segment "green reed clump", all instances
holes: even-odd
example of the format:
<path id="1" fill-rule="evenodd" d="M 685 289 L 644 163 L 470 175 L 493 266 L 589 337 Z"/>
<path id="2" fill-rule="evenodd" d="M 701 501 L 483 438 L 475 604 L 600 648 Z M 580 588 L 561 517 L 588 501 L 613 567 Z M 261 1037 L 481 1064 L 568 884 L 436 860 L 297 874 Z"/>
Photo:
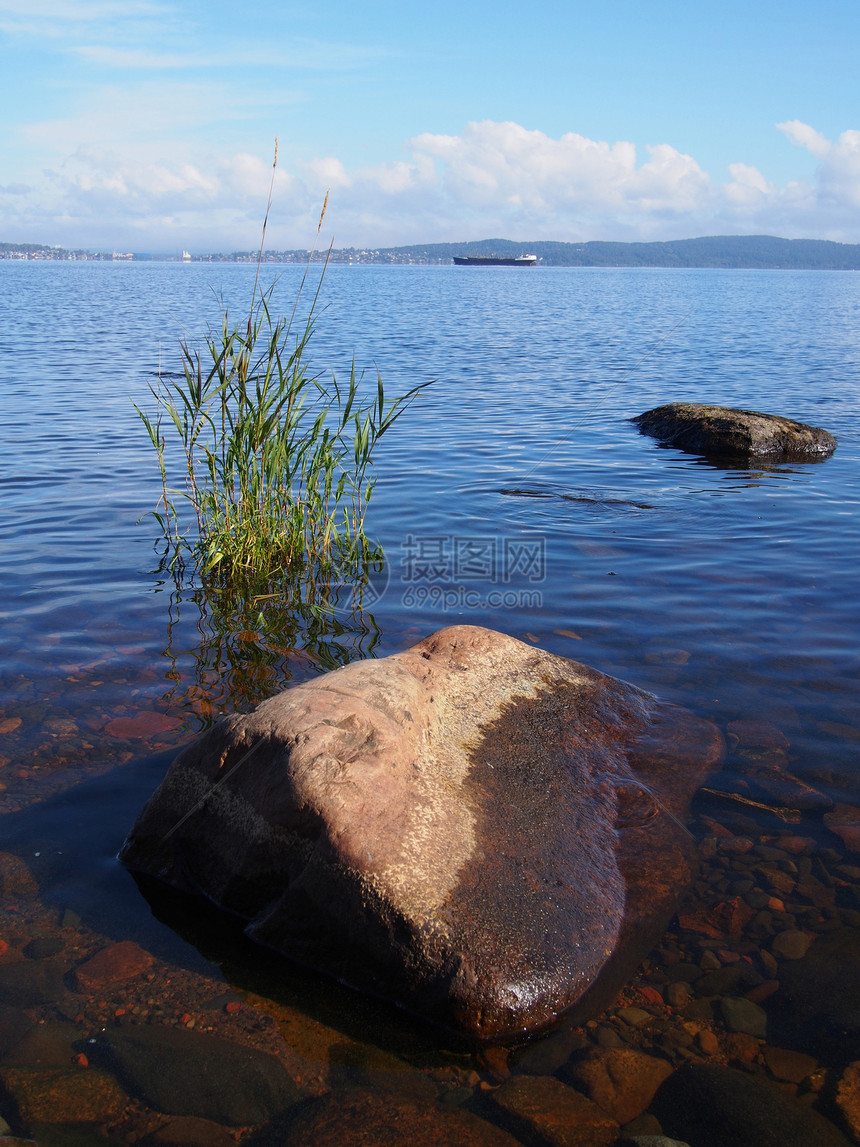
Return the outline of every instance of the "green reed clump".
<path id="1" fill-rule="evenodd" d="M 220 329 L 207 333 L 200 351 L 181 340 L 182 373 L 164 377 L 150 388 L 156 407 L 151 415 L 136 407 L 156 453 L 162 480 L 162 495 L 154 515 L 162 531 L 166 560 L 175 571 L 190 563 L 207 581 L 230 587 L 261 584 L 282 573 L 325 578 L 333 570 L 358 569 L 379 555 L 364 534 L 365 513 L 375 482 L 371 469 L 374 449 L 427 382 L 392 400 L 386 400 L 381 376 L 369 398 L 353 363 L 347 386 L 340 385 L 334 376 L 318 376 L 308 368 L 308 347 L 314 330 L 325 264 L 304 322 L 295 323 L 310 263 L 289 318 L 274 315 L 271 288 L 259 288 L 259 262 L 248 316 L 235 324 L 225 309 Z M 181 521 L 182 503 L 192 511 L 193 532 L 189 535 Z M 180 466 L 183 485 L 173 484 L 170 466 Z"/>

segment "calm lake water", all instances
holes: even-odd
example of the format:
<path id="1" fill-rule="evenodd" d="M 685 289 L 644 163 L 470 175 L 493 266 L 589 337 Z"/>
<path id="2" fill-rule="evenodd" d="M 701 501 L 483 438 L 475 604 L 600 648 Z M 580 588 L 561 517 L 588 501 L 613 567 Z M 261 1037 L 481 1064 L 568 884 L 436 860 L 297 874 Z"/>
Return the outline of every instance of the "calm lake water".
<path id="1" fill-rule="evenodd" d="M 637 684 L 717 722 L 768 721 L 785 735 L 789 772 L 836 802 L 860 806 L 860 623 L 858 573 L 860 566 L 860 276 L 853 273 L 408 267 L 330 267 L 311 360 L 345 378 L 353 356 L 372 382 L 378 368 L 391 395 L 435 379 L 380 449 L 368 531 L 384 545 L 388 566 L 366 615 L 322 632 L 266 603 L 239 624 L 187 586 L 182 592 L 155 572 L 153 508 L 159 492 L 157 469 L 132 403 L 144 404 L 157 371 L 178 369 L 178 341 L 219 322 L 220 297 L 239 314 L 251 294 L 255 268 L 242 265 L 0 262 L 0 384 L 3 396 L 0 442 L 0 821 L 18 842 L 63 795 L 77 791 L 61 834 L 68 859 L 45 870 L 44 893 L 60 906 L 74 902 L 103 924 L 116 908 L 111 935 L 135 937 L 190 964 L 189 949 L 149 918 L 149 909 L 111 857 L 163 765 L 134 763 L 182 743 L 218 711 L 247 708 L 280 688 L 355 657 L 388 655 L 446 624 L 466 622 L 493 627 Z M 783 414 L 830 429 L 840 440 L 836 454 L 824 464 L 723 467 L 643 438 L 628 419 L 654 406 L 676 400 L 711 402 Z M 302 268 L 280 267 L 275 299 L 291 309 Z"/>

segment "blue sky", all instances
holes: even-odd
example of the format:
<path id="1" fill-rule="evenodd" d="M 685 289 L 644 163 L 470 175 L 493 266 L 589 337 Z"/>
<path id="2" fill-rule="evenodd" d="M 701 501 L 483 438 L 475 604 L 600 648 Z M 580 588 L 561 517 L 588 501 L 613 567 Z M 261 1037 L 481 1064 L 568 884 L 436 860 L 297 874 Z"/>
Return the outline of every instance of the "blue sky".
<path id="1" fill-rule="evenodd" d="M 855 0 L 699 0 L 545 1 L 539 6 L 468 0 L 415 4 L 394 0 L 230 3 L 195 0 L 0 0 L 0 240 L 153 251 L 246 249 L 256 245 L 267 192 L 274 138 L 279 137 L 279 159 L 268 246 L 308 247 L 324 196 L 331 192 L 324 231 L 341 247 L 505 237 L 517 240 L 668 239 L 708 234 L 761 233 L 860 242 L 860 4 Z"/>

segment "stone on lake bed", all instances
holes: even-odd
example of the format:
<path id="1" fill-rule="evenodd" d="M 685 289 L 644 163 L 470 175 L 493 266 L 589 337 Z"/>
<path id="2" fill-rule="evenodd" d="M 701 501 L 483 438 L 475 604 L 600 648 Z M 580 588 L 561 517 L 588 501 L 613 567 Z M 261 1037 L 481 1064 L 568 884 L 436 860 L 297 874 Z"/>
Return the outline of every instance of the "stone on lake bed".
<path id="1" fill-rule="evenodd" d="M 628 684 L 488 629 L 455 625 L 385 659 L 358 661 L 266 700 L 250 715 L 224 717 L 180 754 L 135 824 L 120 854 L 124 864 L 181 890 L 202 895 L 247 920 L 249 936 L 291 958 L 480 1040 L 514 1037 L 549 1025 L 561 1014 L 586 1017 L 603 1008 L 662 933 L 691 877 L 695 849 L 681 821 L 692 796 L 723 751 L 717 727 Z"/>
<path id="2" fill-rule="evenodd" d="M 641 433 L 656 437 L 663 443 L 692 453 L 767 461 L 820 461 L 832 456 L 838 442 L 830 433 L 820 428 L 775 415 L 715 405 L 678 402 L 657 407 L 633 418 Z"/>

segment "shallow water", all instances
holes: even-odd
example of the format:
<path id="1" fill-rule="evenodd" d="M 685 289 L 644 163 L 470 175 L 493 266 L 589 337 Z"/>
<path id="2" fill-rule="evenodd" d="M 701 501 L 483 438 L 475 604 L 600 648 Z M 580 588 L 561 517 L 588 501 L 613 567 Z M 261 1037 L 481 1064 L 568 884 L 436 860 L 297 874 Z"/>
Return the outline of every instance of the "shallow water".
<path id="1" fill-rule="evenodd" d="M 198 958 L 150 919 L 147 905 L 111 859 L 155 769 L 134 762 L 178 745 L 224 708 L 245 709 L 278 689 L 358 656 L 383 656 L 446 624 L 466 622 L 497 628 L 681 702 L 726 729 L 738 720 L 768 721 L 791 743 L 781 761 L 790 774 L 833 801 L 860 805 L 858 588 L 860 471 L 860 278 L 850 273 L 813 272 L 331 267 L 311 359 L 345 377 L 353 355 L 372 383 L 378 368 L 391 395 L 435 379 L 382 446 L 368 524 L 388 555 L 380 596 L 360 619 L 342 617 L 324 633 L 267 602 L 249 625 L 154 573 L 154 525 L 144 517 L 158 497 L 157 470 L 131 402 L 146 404 L 149 381 L 178 365 L 177 342 L 219 321 L 219 295 L 239 309 L 250 295 L 255 268 L 241 265 L 1 263 L 0 505 L 0 806 L 22 856 L 41 801 L 64 840 L 65 861 L 44 872 L 46 900 L 84 905 L 97 932 L 129 936 L 191 967 Z M 828 428 L 840 441 L 826 463 L 755 468 L 717 465 L 639 436 L 629 417 L 673 400 L 705 401 L 775 412 Z M 291 1008 L 330 1008 L 331 991 L 297 977 Z M 731 758 L 719 786 L 767 805 L 743 780 L 741 760 Z M 276 296 L 290 308 L 301 269 L 283 266 Z M 373 1025 L 388 1031 L 387 1012 L 376 1010 Z M 125 904 L 110 928 L 111 903 Z"/>

